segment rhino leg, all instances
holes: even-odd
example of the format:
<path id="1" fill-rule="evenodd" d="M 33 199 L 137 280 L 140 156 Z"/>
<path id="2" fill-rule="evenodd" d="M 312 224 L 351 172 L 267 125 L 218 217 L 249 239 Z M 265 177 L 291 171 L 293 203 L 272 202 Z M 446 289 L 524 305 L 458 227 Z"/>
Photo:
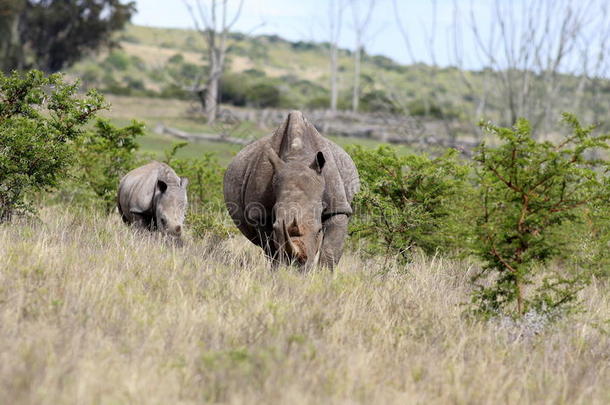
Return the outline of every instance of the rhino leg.
<path id="1" fill-rule="evenodd" d="M 349 219 L 347 215 L 343 214 L 339 214 L 331 217 L 324 222 L 323 226 L 324 238 L 321 249 L 320 261 L 320 265 L 328 267 L 332 269 L 338 262 L 342 255 L 344 246 L 345 238 L 347 234 L 348 223 Z"/>

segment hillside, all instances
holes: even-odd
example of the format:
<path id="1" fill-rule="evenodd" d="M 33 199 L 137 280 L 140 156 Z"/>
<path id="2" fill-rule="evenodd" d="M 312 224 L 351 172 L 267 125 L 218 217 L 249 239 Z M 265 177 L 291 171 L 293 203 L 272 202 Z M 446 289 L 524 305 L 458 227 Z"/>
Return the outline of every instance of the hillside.
<path id="1" fill-rule="evenodd" d="M 323 43 L 291 42 L 274 35 L 245 35 L 233 32 L 230 36 L 227 70 L 221 84 L 221 100 L 229 117 L 234 117 L 244 125 L 233 125 L 232 120 L 221 119 L 221 124 L 211 128 L 203 124 L 200 106 L 191 90 L 197 83 L 202 84 L 206 68 L 203 39 L 193 30 L 155 28 L 131 25 L 117 37 L 121 48 L 89 57 L 68 70 L 69 77 L 80 79 L 86 88 L 98 88 L 108 95 L 115 106 L 110 115 L 121 122 L 134 118 L 146 121 L 150 135 L 141 141 L 145 150 L 157 155 L 170 146 L 174 140 L 151 132 L 159 122 L 186 131 L 214 133 L 235 133 L 239 136 L 257 137 L 270 131 L 281 121 L 287 110 L 323 111 L 329 103 L 328 45 Z M 365 135 L 357 139 L 336 138 L 342 143 L 360 143 L 375 145 L 393 138 L 407 139 L 409 147 L 427 151 L 453 146 L 465 151 L 480 142 L 482 134 L 476 124 L 483 118 L 506 125 L 506 108 L 499 84 L 494 82 L 502 73 L 486 70 L 477 72 L 461 71 L 455 68 L 439 68 L 423 65 L 401 65 L 386 57 L 365 54 L 363 58 L 361 107 L 358 115 L 338 117 L 317 113 L 313 118 L 325 135 Z M 610 81 L 599 78 L 586 79 L 560 74 L 558 93 L 554 98 L 555 108 L 541 132 L 552 135 L 563 129 L 558 123 L 562 111 L 576 112 L 584 122 L 594 122 L 610 129 L 607 113 L 610 108 Z M 339 109 L 351 109 L 351 85 L 353 78 L 352 56 L 350 50 L 340 50 L 340 88 Z M 236 148 L 232 146 L 205 143 L 190 146 L 192 156 L 202 150 L 220 151 L 225 161 Z M 273 119 L 260 116 L 259 111 L 278 110 Z M 145 106 L 165 106 L 165 111 L 153 113 Z M 580 98 L 577 104 L 573 97 L 578 94 Z M 542 99 L 537 105 L 544 108 Z"/>
<path id="2" fill-rule="evenodd" d="M 70 71 L 82 78 L 86 85 L 101 87 L 116 93 L 188 97 L 179 91 L 180 87 L 192 85 L 205 67 L 203 40 L 196 31 L 131 26 L 119 37 L 121 49 L 106 53 L 78 64 Z M 266 35 L 248 37 L 241 34 L 232 34 L 229 47 L 228 74 L 224 82 L 225 91 L 224 96 L 228 101 L 240 104 L 245 101 L 230 98 L 240 96 L 233 87 L 246 87 L 251 84 L 269 84 L 279 87 L 279 100 L 272 106 L 288 108 L 326 107 L 328 96 L 328 45 L 308 42 L 289 42 L 279 37 Z M 380 102 L 378 92 L 386 88 L 399 89 L 414 100 L 426 94 L 432 83 L 425 79 L 429 74 L 429 68 L 422 66 L 404 67 L 386 57 L 365 55 L 363 63 L 363 109 L 381 107 L 369 106 L 367 102 Z M 352 79 L 352 63 L 350 51 L 341 50 L 339 63 L 341 75 L 340 82 L 343 106 L 347 107 Z M 455 86 L 457 75 L 454 69 L 440 69 L 434 76 L 434 86 L 440 91 L 449 86 Z M 268 101 L 255 99 L 252 103 Z"/>
<path id="3" fill-rule="evenodd" d="M 291 42 L 274 35 L 246 35 L 233 32 L 230 36 L 227 70 L 222 87 L 222 101 L 237 106 L 313 109 L 327 107 L 329 98 L 328 43 Z M 204 43 L 199 33 L 192 30 L 156 28 L 131 25 L 117 37 L 121 48 L 82 61 L 71 69 L 70 73 L 81 78 L 86 86 L 100 88 L 114 94 L 192 99 L 192 95 L 187 89 L 195 85 L 205 71 Z M 494 104 L 493 94 L 499 95 L 500 89 L 493 81 L 506 72 L 474 71 L 461 71 L 456 68 L 440 68 L 424 65 L 402 65 L 384 56 L 365 54 L 363 58 L 362 72 L 361 111 L 366 112 L 393 112 L 436 119 L 455 119 L 469 123 L 476 122 L 483 100 L 485 105 L 485 115 L 491 119 L 503 117 L 502 107 Z M 583 94 L 581 103 L 590 116 L 597 116 L 610 106 L 610 81 L 599 78 L 590 78 L 583 82 L 581 78 L 568 75 L 559 75 L 558 109 L 574 110 L 574 94 Z M 351 52 L 344 49 L 339 52 L 340 109 L 351 108 L 351 87 L 353 79 L 353 64 Z M 532 72 L 532 80 L 536 80 L 537 73 Z"/>

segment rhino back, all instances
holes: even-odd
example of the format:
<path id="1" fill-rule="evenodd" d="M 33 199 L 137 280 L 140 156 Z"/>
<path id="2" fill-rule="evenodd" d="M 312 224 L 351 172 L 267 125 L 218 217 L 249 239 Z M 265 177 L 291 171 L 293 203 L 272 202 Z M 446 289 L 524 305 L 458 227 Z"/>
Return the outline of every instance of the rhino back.
<path id="1" fill-rule="evenodd" d="M 265 148 L 269 147 L 270 135 L 256 141 L 240 151 L 230 163 L 224 177 L 224 197 L 227 208 L 235 224 L 245 236 L 255 243 L 259 242 L 259 227 L 267 227 L 271 210 L 274 203 L 272 188 L 273 169 L 265 154 Z"/>

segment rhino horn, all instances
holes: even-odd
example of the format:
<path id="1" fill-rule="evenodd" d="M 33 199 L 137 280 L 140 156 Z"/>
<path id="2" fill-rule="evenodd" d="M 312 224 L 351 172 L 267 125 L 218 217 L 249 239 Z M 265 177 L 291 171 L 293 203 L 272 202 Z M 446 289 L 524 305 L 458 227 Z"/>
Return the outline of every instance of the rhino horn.
<path id="1" fill-rule="evenodd" d="M 302 236 L 300 229 L 298 225 L 297 220 L 298 219 L 294 218 L 291 224 L 288 228 L 288 231 L 289 235 L 294 236 Z"/>
<path id="2" fill-rule="evenodd" d="M 301 253 L 300 248 L 296 245 L 294 243 L 291 239 L 290 235 L 286 226 L 286 222 L 284 220 L 282 223 L 283 225 L 283 229 L 284 237 L 286 245 L 286 250 L 289 255 L 295 256 L 299 256 Z"/>

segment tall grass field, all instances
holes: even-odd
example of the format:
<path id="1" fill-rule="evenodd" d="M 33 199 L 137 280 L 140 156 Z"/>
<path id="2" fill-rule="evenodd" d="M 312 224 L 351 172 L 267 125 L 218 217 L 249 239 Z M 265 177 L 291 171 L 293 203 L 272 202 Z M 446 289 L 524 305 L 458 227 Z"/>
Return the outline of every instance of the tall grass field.
<path id="1" fill-rule="evenodd" d="M 293 268 L 270 269 L 262 253 L 242 237 L 187 239 L 180 248 L 154 235 L 125 227 L 116 213 L 108 216 L 53 206 L 42 209 L 37 220 L 20 219 L 0 225 L 0 404 L 271 404 L 394 404 L 608 404 L 610 397 L 609 295 L 607 287 L 594 282 L 581 292 L 582 309 L 551 323 L 532 312 L 517 322 L 505 317 L 484 321 L 466 315 L 471 276 L 476 265 L 434 257 L 403 265 L 366 258 L 357 251 L 347 251 L 335 272 L 324 270 L 302 273 Z"/>

